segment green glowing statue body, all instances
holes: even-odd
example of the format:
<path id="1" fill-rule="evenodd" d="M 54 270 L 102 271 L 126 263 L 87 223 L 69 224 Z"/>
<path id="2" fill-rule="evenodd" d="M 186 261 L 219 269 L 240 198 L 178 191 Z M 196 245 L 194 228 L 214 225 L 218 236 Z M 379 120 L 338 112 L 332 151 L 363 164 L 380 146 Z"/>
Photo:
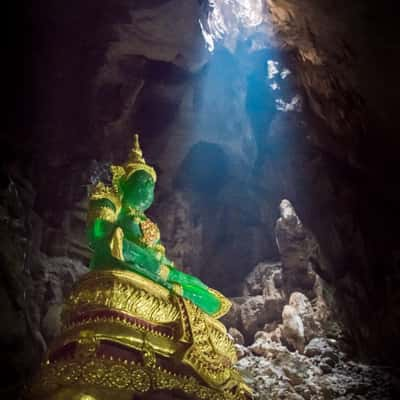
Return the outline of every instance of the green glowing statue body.
<path id="1" fill-rule="evenodd" d="M 128 161 L 124 166 L 113 166 L 111 170 L 113 174 L 113 185 L 108 187 L 101 183 L 97 185 L 90 198 L 88 224 L 88 232 L 89 242 L 94 252 L 91 263 L 91 270 L 114 269 L 128 270 L 141 275 L 188 299 L 209 315 L 217 317 L 228 302 L 221 294 L 214 290 L 209 288 L 197 278 L 176 269 L 173 262 L 166 257 L 165 250 L 160 241 L 160 233 L 158 227 L 143 213 L 149 208 L 153 201 L 156 176 L 154 169 L 145 163 L 139 146 L 137 134 L 135 136 L 135 144 Z"/>

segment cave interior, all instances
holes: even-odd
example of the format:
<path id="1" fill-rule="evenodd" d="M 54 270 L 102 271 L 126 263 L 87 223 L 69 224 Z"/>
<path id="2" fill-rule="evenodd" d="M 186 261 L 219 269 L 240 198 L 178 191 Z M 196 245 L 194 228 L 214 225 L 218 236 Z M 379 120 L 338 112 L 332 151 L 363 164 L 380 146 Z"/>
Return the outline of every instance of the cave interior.
<path id="1" fill-rule="evenodd" d="M 393 1 L 347 0 L 217 0 L 55 1 L 24 2 L 15 30 L 22 34 L 20 39 L 12 38 L 6 82 L 17 101 L 7 113 L 11 124 L 3 126 L 0 194 L 1 315 L 0 341 L 6 369 L 0 378 L 1 392 L 16 399 L 36 368 L 48 344 L 58 333 L 61 303 L 79 276 L 86 271 L 90 256 L 85 235 L 88 186 L 107 175 L 108 165 L 124 161 L 134 133 L 139 133 L 145 157 L 158 173 L 156 200 L 149 213 L 159 225 L 167 251 L 177 265 L 233 299 L 234 307 L 224 322 L 238 345 L 240 362 L 260 375 L 269 375 L 252 366 L 251 357 L 271 357 L 256 345 L 264 340 L 283 346 L 294 357 L 307 355 L 307 345 L 323 338 L 335 344 L 340 364 L 324 359 L 322 351 L 318 366 L 326 379 L 346 370 L 352 362 L 370 369 L 362 380 L 358 375 L 339 388 L 326 381 L 322 392 L 315 393 L 290 375 L 289 389 L 270 382 L 255 387 L 262 399 L 399 399 L 400 319 L 399 161 L 400 137 L 398 132 L 400 39 L 398 28 L 399 3 Z M 304 330 L 302 339 L 291 327 L 291 312 L 301 317 Z M 279 389 L 293 396 L 278 397 Z"/>

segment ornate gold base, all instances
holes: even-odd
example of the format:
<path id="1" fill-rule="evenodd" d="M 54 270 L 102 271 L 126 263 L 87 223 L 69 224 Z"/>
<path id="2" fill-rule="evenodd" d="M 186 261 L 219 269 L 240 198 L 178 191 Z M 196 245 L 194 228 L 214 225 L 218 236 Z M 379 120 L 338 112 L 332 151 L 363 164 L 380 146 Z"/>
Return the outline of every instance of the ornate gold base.
<path id="1" fill-rule="evenodd" d="M 89 272 L 77 285 L 64 306 L 62 334 L 53 344 L 45 361 L 28 394 L 28 399 L 53 400 L 132 400 L 137 396 L 161 390 L 175 391 L 191 399 L 218 400 L 244 400 L 250 397 L 250 390 L 233 367 L 236 357 L 233 345 L 226 333 L 225 327 L 218 321 L 208 316 L 189 301 L 134 273 L 117 271 Z"/>
<path id="2" fill-rule="evenodd" d="M 120 361 L 92 358 L 73 360 L 47 364 L 43 366 L 36 385 L 32 386 L 32 393 L 36 399 L 62 400 L 73 399 L 88 400 L 92 399 L 99 400 L 131 400 L 137 396 L 150 392 L 164 390 L 181 392 L 193 399 L 227 400 L 244 399 L 243 393 L 227 391 L 220 391 L 208 387 L 192 376 L 187 376 L 171 372 L 159 366 L 142 365 L 135 363 L 126 364 Z"/>

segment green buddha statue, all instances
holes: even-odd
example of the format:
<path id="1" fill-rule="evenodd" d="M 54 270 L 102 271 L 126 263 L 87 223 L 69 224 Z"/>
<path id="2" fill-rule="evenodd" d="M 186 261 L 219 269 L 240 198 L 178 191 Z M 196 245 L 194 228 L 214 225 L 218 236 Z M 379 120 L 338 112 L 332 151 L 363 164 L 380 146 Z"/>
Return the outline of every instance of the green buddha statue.
<path id="1" fill-rule="evenodd" d="M 166 257 L 164 247 L 160 241 L 160 233 L 157 225 L 146 216 L 145 212 L 153 203 L 156 178 L 155 170 L 145 162 L 139 143 L 138 135 L 134 135 L 134 145 L 127 163 L 123 166 L 112 166 L 113 182 L 112 187 L 106 187 L 103 183 L 98 184 L 90 197 L 88 228 L 89 244 L 95 252 L 90 265 L 92 270 L 115 269 L 132 271 L 143 276 L 188 299 L 209 315 L 216 316 L 227 306 L 228 300 L 216 291 L 209 288 L 197 278 L 176 269 L 174 263 Z"/>
<path id="2" fill-rule="evenodd" d="M 176 394 L 178 398 L 201 400 L 250 400 L 251 392 L 234 366 L 237 360 L 235 348 L 223 324 L 217 319 L 228 312 L 231 304 L 225 297 L 196 278 L 178 270 L 166 255 L 157 225 L 144 214 L 153 201 L 156 178 L 155 170 L 145 162 L 136 136 L 133 147 L 126 165 L 110 167 L 113 177 L 111 186 L 98 183 L 89 197 L 88 237 L 93 253 L 89 272 L 80 278 L 63 304 L 60 333 L 51 344 L 38 373 L 24 395 L 27 400 L 128 400 L 150 399 L 153 394 L 166 392 Z"/>

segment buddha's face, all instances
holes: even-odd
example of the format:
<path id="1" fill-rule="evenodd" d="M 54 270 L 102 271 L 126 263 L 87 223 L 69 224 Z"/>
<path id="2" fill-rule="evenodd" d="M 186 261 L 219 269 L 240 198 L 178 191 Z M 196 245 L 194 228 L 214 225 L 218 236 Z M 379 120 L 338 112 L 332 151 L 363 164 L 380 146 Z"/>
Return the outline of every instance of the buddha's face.
<path id="1" fill-rule="evenodd" d="M 148 209 L 152 203 L 154 199 L 154 192 L 155 184 L 152 177 L 146 171 L 140 170 L 132 174 L 126 182 L 124 182 L 123 189 L 123 199 L 122 199 L 124 206 L 128 206 L 133 207 L 141 211 L 144 211 Z"/>

